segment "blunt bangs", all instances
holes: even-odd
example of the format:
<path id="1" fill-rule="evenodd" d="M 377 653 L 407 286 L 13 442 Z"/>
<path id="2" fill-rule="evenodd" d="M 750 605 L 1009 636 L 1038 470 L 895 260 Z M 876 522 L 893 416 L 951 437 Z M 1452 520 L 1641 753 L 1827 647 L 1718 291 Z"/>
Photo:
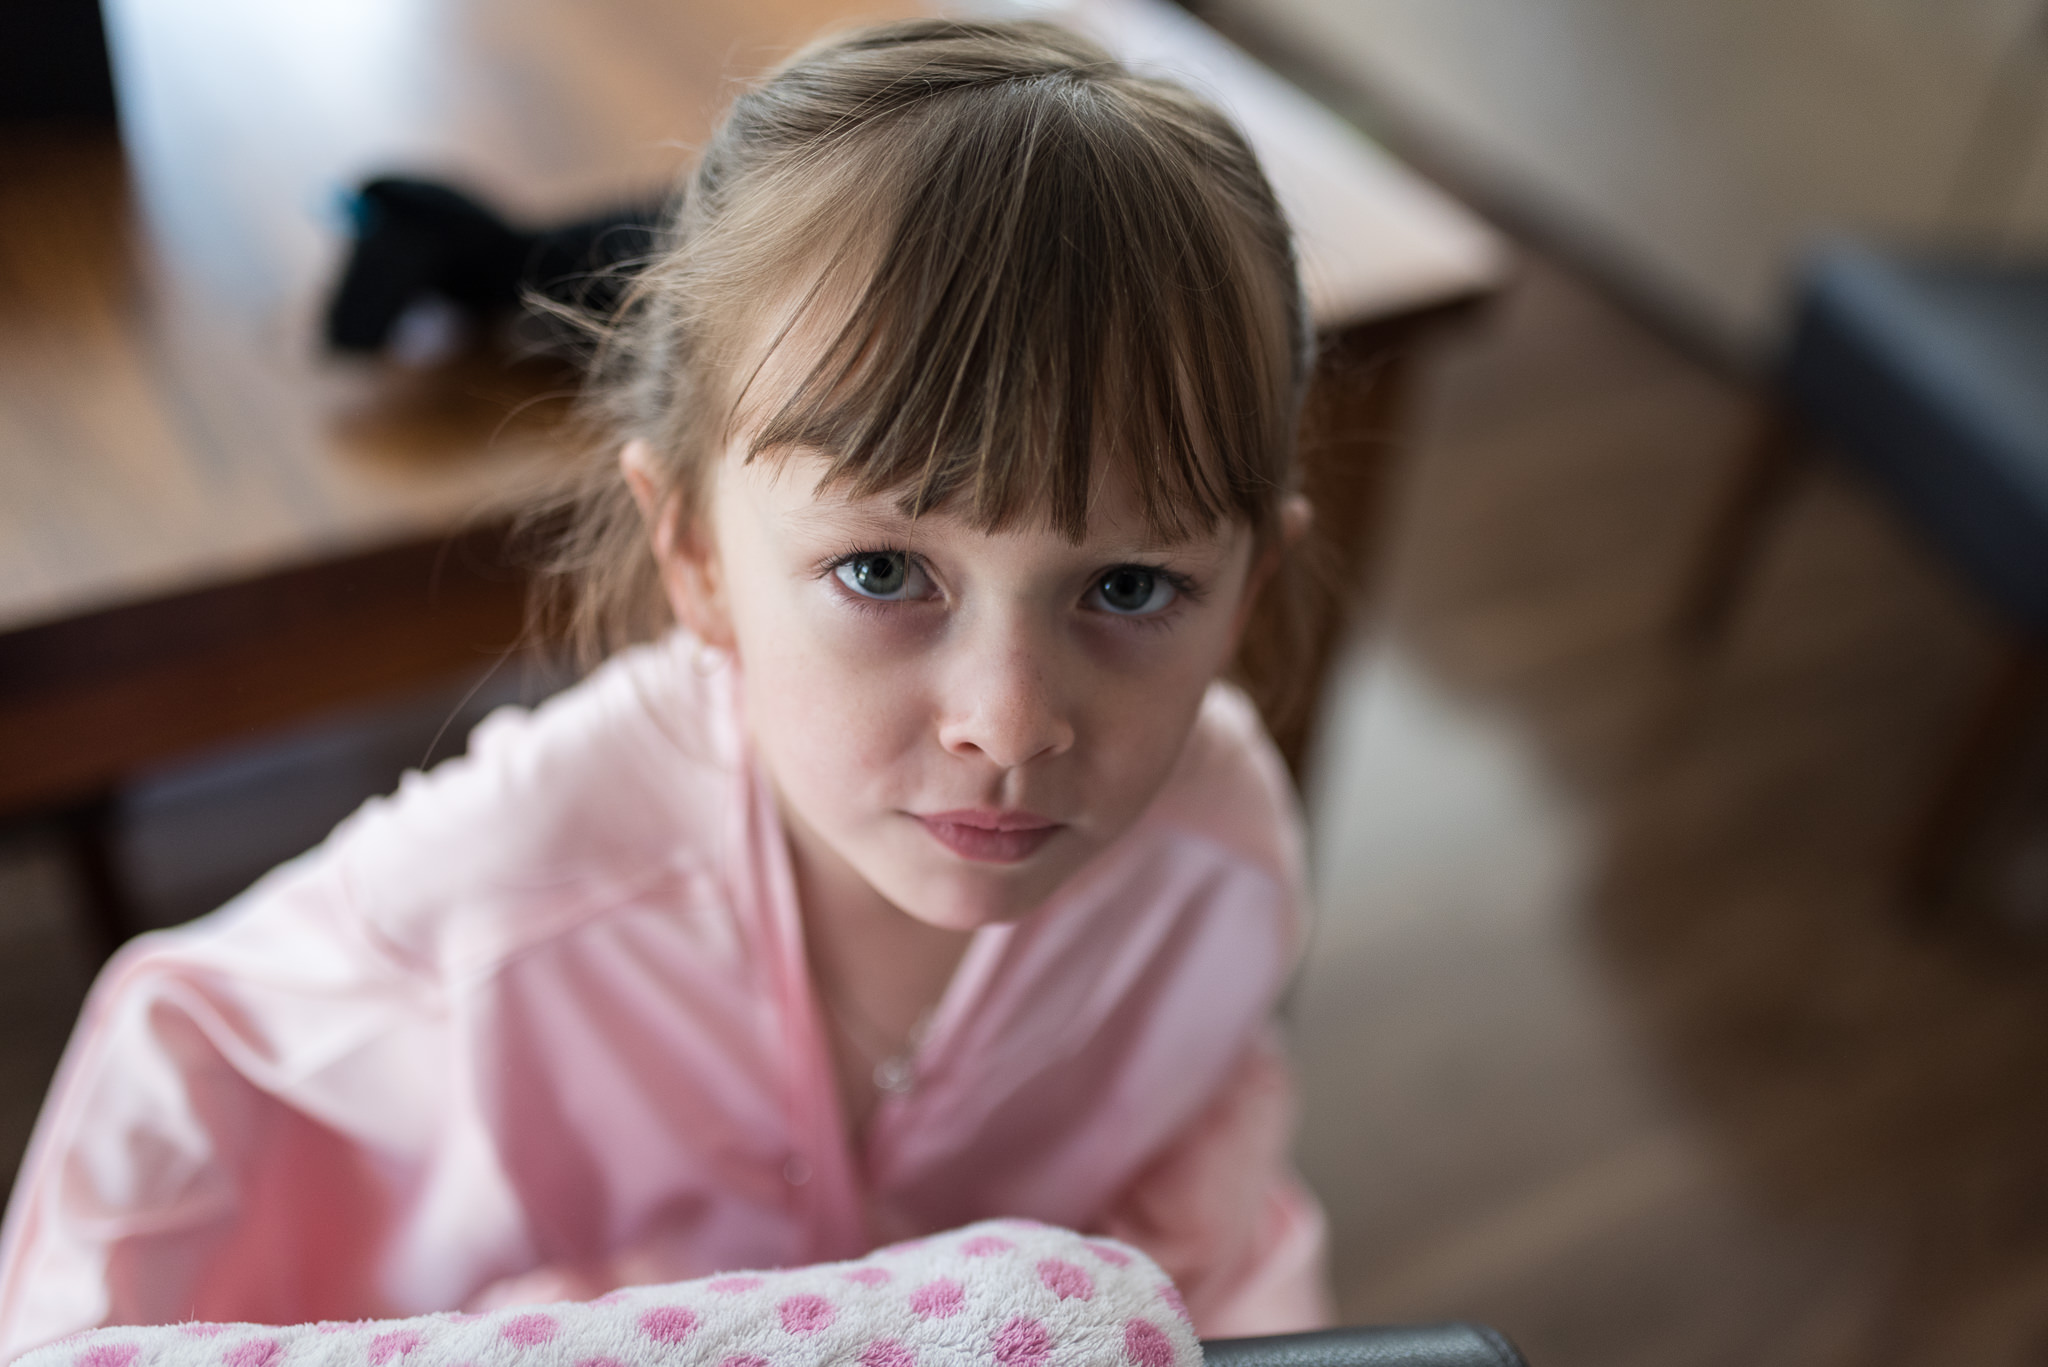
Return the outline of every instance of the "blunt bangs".
<path id="1" fill-rule="evenodd" d="M 1269 194 L 1233 130 L 1215 113 L 1176 88 L 1127 76 L 1110 85 L 1082 69 L 952 88 L 823 141 L 803 159 L 813 187 L 810 240 L 831 242 L 822 269 L 770 350 L 813 332 L 825 338 L 792 386 L 767 396 L 749 457 L 802 448 L 828 457 L 823 483 L 857 498 L 895 493 L 908 516 L 949 507 L 985 531 L 1033 520 L 1078 541 L 1085 535 L 1098 461 L 1130 476 L 1153 536 L 1172 541 L 1235 519 L 1267 531 L 1289 479 L 1303 371 L 1298 297 L 1273 285 L 1289 244 L 1260 240 L 1260 225 L 1236 196 L 1215 194 L 1219 179 L 1253 202 Z"/>

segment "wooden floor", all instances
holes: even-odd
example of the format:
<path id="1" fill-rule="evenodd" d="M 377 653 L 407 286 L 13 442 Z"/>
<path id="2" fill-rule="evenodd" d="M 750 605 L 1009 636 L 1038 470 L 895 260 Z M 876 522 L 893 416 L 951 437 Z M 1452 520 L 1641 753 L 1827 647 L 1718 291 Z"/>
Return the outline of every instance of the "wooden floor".
<path id="1" fill-rule="evenodd" d="M 1323 925 L 1295 1007 L 1307 1095 L 1304 1164 L 1332 1207 L 1342 1310 L 1357 1321 L 1476 1317 L 1506 1330 L 1539 1366 L 2048 1363 L 2048 970 L 2024 917 L 2047 910 L 2038 805 L 2014 798 L 1954 931 L 1917 930 L 1892 893 L 1897 840 L 1989 660 L 1990 625 L 1861 490 L 1824 470 L 1795 499 L 1728 639 L 1698 659 L 1671 648 L 1662 627 L 1709 495 L 1749 420 L 1747 397 L 1683 359 L 1553 267 L 1533 261 L 1504 309 L 1451 347 L 1435 371 L 1376 618 L 1354 648 L 1313 791 Z"/>
<path id="2" fill-rule="evenodd" d="M 1316 950 L 1293 1006 L 1307 1097 L 1302 1161 L 1332 1210 L 1341 1306 L 1352 1320 L 1481 1318 L 1511 1333 L 1539 1367 L 2048 1363 L 2048 972 L 2027 936 L 1914 932 L 1888 891 L 1892 843 L 1987 663 L 1989 632 L 1962 596 L 1855 488 L 1823 475 L 1797 497 L 1728 640 L 1700 660 L 1673 651 L 1660 632 L 1690 540 L 1747 417 L 1745 397 L 1661 344 L 1557 269 L 1532 261 L 1503 306 L 1447 344 L 1430 374 L 1417 452 L 1400 487 L 1378 611 L 1352 651 L 1311 782 L 1321 908 Z M 0 840 L 0 1171 L 11 1170 L 85 978 L 64 875 L 47 834 L 20 830 Z M 2025 824 L 2018 816 L 1984 900 L 2027 906 Z"/>

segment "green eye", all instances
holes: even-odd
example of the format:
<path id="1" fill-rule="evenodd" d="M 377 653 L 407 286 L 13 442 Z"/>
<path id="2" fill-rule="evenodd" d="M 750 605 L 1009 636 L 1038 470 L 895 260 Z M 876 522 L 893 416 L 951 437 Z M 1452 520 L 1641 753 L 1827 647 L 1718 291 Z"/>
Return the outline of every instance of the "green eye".
<path id="1" fill-rule="evenodd" d="M 1158 612 L 1173 602 L 1178 593 L 1166 578 L 1157 572 L 1142 566 L 1124 565 L 1108 570 L 1097 583 L 1094 593 L 1101 606 L 1116 614 L 1137 615 Z"/>
<path id="2" fill-rule="evenodd" d="M 909 582 L 910 568 L 907 556 L 899 552 L 874 552 L 855 555 L 837 566 L 835 572 L 840 581 L 855 592 L 869 598 L 888 599 L 901 597 Z"/>

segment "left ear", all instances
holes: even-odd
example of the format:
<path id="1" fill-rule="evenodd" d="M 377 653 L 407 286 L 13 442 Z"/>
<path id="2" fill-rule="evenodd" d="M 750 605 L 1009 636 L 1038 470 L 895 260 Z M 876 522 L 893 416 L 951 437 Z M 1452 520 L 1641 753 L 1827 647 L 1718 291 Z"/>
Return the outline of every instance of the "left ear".
<path id="1" fill-rule="evenodd" d="M 1300 493 L 1285 496 L 1280 508 L 1280 535 L 1261 548 L 1249 571 L 1232 624 L 1233 655 L 1241 640 L 1246 626 L 1262 592 L 1278 570 L 1287 552 L 1300 543 L 1308 533 L 1313 523 L 1313 507 Z"/>

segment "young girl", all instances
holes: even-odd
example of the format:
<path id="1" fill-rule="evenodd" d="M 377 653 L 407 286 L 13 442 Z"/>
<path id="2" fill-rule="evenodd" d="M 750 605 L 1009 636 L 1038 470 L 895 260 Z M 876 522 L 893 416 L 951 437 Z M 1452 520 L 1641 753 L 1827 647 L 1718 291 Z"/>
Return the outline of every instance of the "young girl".
<path id="1" fill-rule="evenodd" d="M 567 545 L 585 636 L 626 649 L 534 713 L 501 712 L 476 731 L 469 756 L 407 781 L 211 919 L 132 944 L 101 975 L 40 1121 L 0 1243 L 0 1358 L 97 1323 L 352 1318 L 597 1294 L 617 1285 L 831 1259 L 991 1215 L 1025 1216 L 1131 1239 L 1172 1271 L 1205 1335 L 1284 1331 L 1323 1322 L 1321 1216 L 1289 1167 L 1290 1093 L 1269 1020 L 1300 939 L 1299 832 L 1286 778 L 1246 698 L 1218 681 L 1287 536 L 1306 335 L 1286 226 L 1244 140 L 1207 105 L 1050 26 L 928 22 L 871 29 L 806 50 L 738 102 L 703 158 L 601 364 L 622 475 L 590 495 Z"/>

